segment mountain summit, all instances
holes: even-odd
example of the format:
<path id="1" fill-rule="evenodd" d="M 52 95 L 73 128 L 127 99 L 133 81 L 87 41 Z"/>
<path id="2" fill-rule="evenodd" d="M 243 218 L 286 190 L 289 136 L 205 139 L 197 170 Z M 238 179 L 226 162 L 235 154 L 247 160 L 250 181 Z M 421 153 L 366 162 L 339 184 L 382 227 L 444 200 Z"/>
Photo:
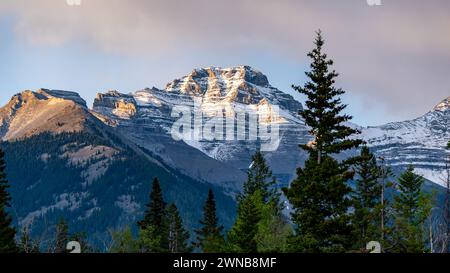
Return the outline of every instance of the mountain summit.
<path id="1" fill-rule="evenodd" d="M 238 66 L 229 68 L 212 67 L 195 69 L 190 73 L 167 84 L 165 89 L 148 88 L 128 94 L 121 94 L 116 91 L 110 91 L 97 95 L 93 109 L 97 116 L 124 134 L 131 141 L 171 163 L 175 167 L 183 170 L 188 174 L 202 180 L 213 181 L 233 190 L 239 189 L 245 179 L 245 170 L 241 166 L 250 166 L 251 157 L 261 146 L 261 140 L 251 140 L 248 125 L 244 129 L 240 123 L 232 130 L 246 132 L 246 138 L 238 141 L 195 139 L 183 139 L 183 141 L 174 141 L 170 132 L 177 119 L 171 114 L 175 106 L 195 107 L 202 113 L 204 124 L 222 114 L 221 110 L 226 110 L 227 117 L 234 117 L 240 110 L 245 109 L 265 117 L 262 121 L 268 123 L 277 122 L 280 126 L 280 148 L 268 158 L 274 171 L 286 182 L 295 175 L 295 169 L 301 161 L 297 145 L 309 139 L 307 132 L 298 114 L 304 107 L 290 95 L 271 86 L 266 76 L 261 72 L 249 66 Z"/>
<path id="2" fill-rule="evenodd" d="M 79 132 L 88 127 L 87 123 L 89 118 L 89 115 L 86 103 L 77 93 L 68 91 L 40 89 L 34 92 L 28 90 L 13 96 L 6 106 L 0 108 L 0 138 L 4 140 L 18 139 L 46 132 L 62 133 L 63 132 Z"/>
<path id="3" fill-rule="evenodd" d="M 194 69 L 190 73 L 167 84 L 164 89 L 146 88 L 129 94 L 125 94 L 112 90 L 97 95 L 92 110 L 87 109 L 85 101 L 76 93 L 67 91 L 42 89 L 34 92 L 25 91 L 13 97 L 7 105 L 0 109 L 0 137 L 4 140 L 20 139 L 46 132 L 60 133 L 65 132 L 79 132 L 94 128 L 107 129 L 119 135 L 122 140 L 143 149 L 145 153 L 158 157 L 172 167 L 195 179 L 215 183 L 234 192 L 239 189 L 241 184 L 245 179 L 245 170 L 241 167 L 250 165 L 251 156 L 260 146 L 261 142 L 248 139 L 236 141 L 196 139 L 177 141 L 172 138 L 171 131 L 176 118 L 171 115 L 175 106 L 191 106 L 198 104 L 207 121 L 215 117 L 218 107 L 234 110 L 245 108 L 253 109 L 257 112 L 271 113 L 275 106 L 280 109 L 277 117 L 272 116 L 267 120 L 280 122 L 280 143 L 278 151 L 267 153 L 267 159 L 274 172 L 285 184 L 295 176 L 295 169 L 302 163 L 305 154 L 296 146 L 300 143 L 307 143 L 310 139 L 307 129 L 298 114 L 303 106 L 291 96 L 270 85 L 268 78 L 261 72 L 249 66 L 236 66 L 228 68 L 212 67 Z M 442 167 L 447 154 L 445 146 L 450 137 L 450 133 L 447 129 L 450 125 L 450 97 L 437 104 L 434 110 L 417 119 L 361 129 L 362 135 L 377 155 L 383 156 L 388 164 L 401 168 L 411 163 L 428 179 L 436 183 L 441 183 Z M 248 128 L 242 128 L 249 137 Z"/>
<path id="4" fill-rule="evenodd" d="M 450 110 L 450 97 L 447 98 L 439 103 L 439 104 L 434 107 L 434 111 L 446 111 Z"/>
<path id="5" fill-rule="evenodd" d="M 280 125 L 278 150 L 264 153 L 280 187 L 287 186 L 296 174 L 296 168 L 302 165 L 307 156 L 297 145 L 311 141 L 308 130 L 298 113 L 303 106 L 291 96 L 272 86 L 264 74 L 248 66 L 237 66 L 229 68 L 214 67 L 195 69 L 190 74 L 170 82 L 164 89 L 146 88 L 126 95 L 113 89 L 97 95 L 92 109 L 88 109 L 84 100 L 75 92 L 43 89 L 23 92 L 14 96 L 0 111 L 0 144 L 5 151 L 13 199 L 26 205 L 17 209 L 19 224 L 35 223 L 34 231 L 45 230 L 47 220 L 54 221 L 63 217 L 74 220 L 71 226 L 80 227 L 96 236 L 103 236 L 109 228 L 134 221 L 144 208 L 151 179 L 156 176 L 160 178 L 169 200 L 178 203 L 186 220 L 198 219 L 201 212 L 196 210 L 208 188 L 214 188 L 217 192 L 221 216 L 227 223 L 232 223 L 234 207 L 232 196 L 241 189 L 252 156 L 261 146 L 261 140 L 251 139 L 249 127 L 241 128 L 246 137 L 238 140 L 197 139 L 178 141 L 172 137 L 171 130 L 177 119 L 172 112 L 176 106 L 191 107 L 198 104 L 206 122 L 217 117 L 216 108 L 236 110 L 244 108 L 260 113 L 272 113 L 271 109 L 279 108 L 278 117 L 272 116 L 268 122 L 276 122 Z M 362 136 L 376 155 L 383 158 L 398 173 L 411 163 L 430 181 L 440 184 L 447 153 L 445 147 L 450 137 L 450 97 L 437 105 L 434 110 L 417 119 L 361 129 Z M 192 227 L 194 223 L 186 221 Z"/>

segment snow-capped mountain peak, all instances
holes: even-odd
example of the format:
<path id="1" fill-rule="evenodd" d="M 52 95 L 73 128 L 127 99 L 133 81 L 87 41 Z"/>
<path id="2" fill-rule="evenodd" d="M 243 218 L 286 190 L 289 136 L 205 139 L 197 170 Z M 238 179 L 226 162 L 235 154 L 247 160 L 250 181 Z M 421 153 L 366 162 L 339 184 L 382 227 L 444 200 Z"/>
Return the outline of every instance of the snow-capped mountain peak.
<path id="1" fill-rule="evenodd" d="M 168 84 L 165 89 L 168 92 L 180 93 L 196 97 L 202 97 L 204 102 L 237 102 L 247 104 L 256 104 L 265 97 L 261 93 L 259 89 L 264 88 L 270 88 L 269 82 L 266 76 L 258 70 L 248 66 L 237 66 L 228 68 L 211 67 L 196 69 L 184 77 L 175 80 Z"/>
<path id="2" fill-rule="evenodd" d="M 435 106 L 433 110 L 436 111 L 440 111 L 442 112 L 450 110 L 450 97 L 447 98 L 442 101 L 437 105 Z"/>
<path id="3" fill-rule="evenodd" d="M 384 158 L 389 166 L 403 168 L 411 164 L 415 167 L 417 173 L 422 175 L 429 180 L 442 185 L 445 176 L 444 169 L 449 154 L 445 147 L 450 139 L 450 130 L 448 129 L 450 125 L 450 98 L 447 98 L 437 105 L 433 110 L 418 118 L 411 120 L 390 123 L 380 126 L 366 128 L 362 130 L 362 136 L 377 155 Z"/>

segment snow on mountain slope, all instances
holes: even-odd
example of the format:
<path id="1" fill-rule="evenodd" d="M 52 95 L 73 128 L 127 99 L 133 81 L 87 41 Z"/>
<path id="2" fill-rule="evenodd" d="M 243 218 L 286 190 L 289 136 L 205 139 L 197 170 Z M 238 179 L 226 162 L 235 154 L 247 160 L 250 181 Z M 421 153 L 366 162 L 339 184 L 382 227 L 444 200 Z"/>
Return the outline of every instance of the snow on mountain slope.
<path id="1" fill-rule="evenodd" d="M 245 178 L 245 173 L 211 158 L 195 148 L 181 141 L 177 141 L 172 138 L 170 131 L 175 118 L 171 117 L 172 108 L 176 105 L 192 105 L 192 99 L 188 96 L 181 96 L 177 94 L 170 94 L 165 91 L 153 88 L 141 90 L 132 95 L 121 94 L 116 91 L 111 91 L 98 95 L 94 102 L 93 113 L 106 124 L 112 127 L 129 141 L 140 147 L 145 151 L 160 158 L 167 164 L 198 180 L 214 183 L 233 192 L 239 189 L 242 182 Z M 120 109 L 120 105 L 126 103 L 136 108 L 136 112 L 132 116 Z"/>
<path id="2" fill-rule="evenodd" d="M 445 148 L 450 138 L 450 98 L 447 98 L 436 106 L 433 110 L 418 118 L 407 121 L 390 123 L 385 125 L 374 127 L 369 127 L 362 130 L 362 136 L 377 155 L 383 157 L 386 161 L 386 163 L 394 167 L 405 167 L 411 164 L 415 166 L 417 172 L 429 180 L 439 184 L 443 184 L 445 161 L 449 153 Z"/>
<path id="3" fill-rule="evenodd" d="M 302 105 L 291 96 L 271 86 L 266 76 L 259 71 L 248 66 L 237 66 L 229 68 L 212 67 L 196 69 L 189 74 L 166 85 L 165 89 L 149 88 L 127 95 L 112 91 L 98 95 L 94 103 L 94 111 L 105 118 L 105 122 L 127 131 L 127 136 L 134 142 L 190 173 L 206 180 L 214 179 L 236 184 L 233 188 L 239 187 L 245 179 L 245 166 L 250 164 L 251 156 L 267 141 L 254 135 L 261 132 L 250 130 L 249 115 L 259 115 L 261 125 L 276 124 L 280 127 L 279 137 L 273 142 L 280 145 L 277 150 L 266 153 L 268 160 L 276 174 L 286 183 L 294 176 L 295 170 L 303 160 L 305 156 L 299 151 L 298 144 L 309 140 L 306 128 L 297 113 L 302 109 Z M 227 121 L 224 127 L 225 132 L 233 131 L 222 138 L 209 139 L 204 137 L 183 138 L 184 141 L 175 141 L 172 136 L 172 128 L 179 116 L 172 113 L 175 107 L 189 107 L 193 112 L 201 114 L 203 124 L 225 116 Z M 187 146 L 214 160 L 201 159 L 203 163 L 214 164 L 219 163 L 218 168 L 209 166 L 206 172 L 200 164 L 187 164 L 182 158 L 184 153 L 176 150 L 184 151 Z M 132 104 L 136 111 L 132 116 L 119 105 Z M 244 123 L 234 122 L 235 118 L 245 110 Z M 187 162 L 193 159 L 186 155 Z"/>
<path id="4" fill-rule="evenodd" d="M 98 243 L 107 238 L 109 229 L 121 228 L 136 222 L 143 212 L 153 177 L 159 177 L 167 201 L 177 203 L 185 222 L 190 229 L 195 228 L 201 213 L 202 201 L 209 188 L 214 189 L 217 195 L 219 213 L 226 224 L 230 225 L 234 217 L 234 200 L 219 188 L 184 175 L 177 169 L 171 168 L 160 159 L 149 154 L 123 136 L 129 133 L 127 129 L 120 131 L 120 124 L 108 123 L 108 117 L 89 110 L 83 99 L 73 92 L 40 89 L 36 91 L 25 91 L 14 96 L 5 106 L 0 108 L 0 148 L 5 151 L 8 179 L 11 184 L 10 192 L 12 197 L 17 230 L 29 225 L 32 233 L 47 241 L 48 229 L 62 218 L 66 219 L 74 231 L 82 230 L 87 233 L 89 239 Z M 116 92 L 112 92 L 103 98 L 105 110 L 112 102 L 114 107 L 112 114 L 125 121 L 133 120 L 137 114 L 133 98 Z M 184 145 L 193 151 L 174 150 L 186 164 L 201 164 L 201 160 L 191 161 L 189 156 L 197 152 L 205 157 L 205 166 L 210 158 L 190 146 Z M 157 138 L 148 143 L 160 143 Z M 176 149 L 177 145 L 169 145 L 172 149 Z M 119 100 L 117 104 L 113 103 L 115 99 Z"/>
<path id="5" fill-rule="evenodd" d="M 297 112 L 303 108 L 294 98 L 270 85 L 266 76 L 259 71 L 248 66 L 238 66 L 229 68 L 208 67 L 194 70 L 185 76 L 175 80 L 166 85 L 165 89 L 148 88 L 129 94 L 123 94 L 116 91 L 109 91 L 96 97 L 92 111 L 88 110 L 84 100 L 74 92 L 51 90 L 28 91 L 17 95 L 4 107 L 0 109 L 0 137 L 4 139 L 14 139 L 38 134 L 45 131 L 60 132 L 71 132 L 82 131 L 91 122 L 101 121 L 128 141 L 150 154 L 158 157 L 171 166 L 196 179 L 215 183 L 236 192 L 245 179 L 245 172 L 253 153 L 262 147 L 264 143 L 249 126 L 249 116 L 245 117 L 245 123 L 226 123 L 223 129 L 228 133 L 229 129 L 233 132 L 230 139 L 208 139 L 194 131 L 194 137 L 178 141 L 173 135 L 174 123 L 178 122 L 181 116 L 173 111 L 178 107 L 185 107 L 202 115 L 201 121 L 204 126 L 218 117 L 234 118 L 244 110 L 253 114 L 260 114 L 262 124 L 277 124 L 279 128 L 279 139 L 275 143 L 280 146 L 275 150 L 266 152 L 266 156 L 274 172 L 283 184 L 288 183 L 295 175 L 296 168 L 301 165 L 306 157 L 305 153 L 298 148 L 298 144 L 307 143 L 310 139 L 306 127 Z M 354 125 L 362 131 L 362 137 L 379 157 L 383 157 L 389 165 L 401 169 L 412 163 L 418 172 L 435 183 L 442 184 L 443 168 L 448 154 L 445 147 L 450 137 L 450 97 L 437 105 L 432 111 L 414 120 L 390 123 L 382 126 L 364 128 Z M 185 137 L 184 132 L 174 135 Z"/>

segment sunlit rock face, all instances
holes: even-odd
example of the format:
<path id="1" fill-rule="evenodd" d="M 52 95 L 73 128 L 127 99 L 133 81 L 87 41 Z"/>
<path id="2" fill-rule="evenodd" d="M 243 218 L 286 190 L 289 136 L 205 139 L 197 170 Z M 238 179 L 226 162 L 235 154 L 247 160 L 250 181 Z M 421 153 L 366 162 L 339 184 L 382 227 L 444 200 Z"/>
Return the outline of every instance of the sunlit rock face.
<path id="1" fill-rule="evenodd" d="M 249 121 L 244 118 L 242 123 L 237 121 L 237 116 L 241 113 L 259 115 L 259 122 L 264 125 L 276 124 L 280 127 L 275 149 L 265 154 L 274 172 L 284 184 L 294 177 L 295 170 L 305 158 L 305 154 L 298 148 L 298 144 L 309 140 L 306 128 L 298 114 L 302 107 L 293 97 L 271 86 L 266 76 L 259 71 L 248 66 L 238 66 L 229 68 L 212 67 L 196 69 L 187 75 L 168 83 L 164 89 L 148 88 L 129 94 L 121 94 L 114 91 L 98 94 L 94 104 L 93 111 L 104 118 L 107 123 L 113 124 L 123 131 L 131 141 L 158 155 L 190 175 L 209 181 L 214 181 L 234 189 L 240 188 L 245 178 L 245 172 L 251 161 L 251 156 L 262 147 L 262 140 L 250 130 Z M 175 141 L 171 133 L 178 116 L 173 114 L 174 108 L 179 106 L 191 107 L 196 114 L 200 114 L 204 125 L 218 117 L 223 117 L 227 121 L 223 129 L 226 133 L 222 139 L 192 138 L 185 138 L 181 141 Z M 120 102 L 136 105 L 136 112 L 132 115 L 117 114 Z M 237 133 L 244 134 L 244 138 L 238 138 Z"/>
<path id="2" fill-rule="evenodd" d="M 76 93 L 67 91 L 41 89 L 36 91 L 24 91 L 12 97 L 10 101 L 4 107 L 0 108 L 0 137 L 4 140 L 9 140 L 25 138 L 45 132 L 53 132 L 57 133 L 68 132 L 79 132 L 89 128 L 89 116 L 85 101 Z"/>

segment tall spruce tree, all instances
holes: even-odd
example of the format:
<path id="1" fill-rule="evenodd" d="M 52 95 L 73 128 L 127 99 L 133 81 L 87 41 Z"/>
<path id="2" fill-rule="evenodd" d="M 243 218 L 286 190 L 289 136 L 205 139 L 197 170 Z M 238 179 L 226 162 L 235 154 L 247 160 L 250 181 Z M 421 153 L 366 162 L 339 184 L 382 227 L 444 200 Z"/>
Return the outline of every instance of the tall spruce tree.
<path id="1" fill-rule="evenodd" d="M 205 253 L 218 253 L 222 251 L 224 242 L 224 238 L 222 234 L 223 226 L 219 226 L 219 221 L 216 212 L 216 203 L 214 193 L 210 188 L 207 199 L 203 208 L 203 217 L 200 221 L 201 228 L 196 230 L 195 232 L 197 236 L 195 246 L 200 248 Z"/>
<path id="2" fill-rule="evenodd" d="M 0 148 L 0 253 L 13 253 L 18 251 L 15 240 L 16 229 L 12 225 L 12 217 L 8 214 L 7 209 L 10 205 L 11 198 L 7 190 L 9 186 L 6 176 L 5 170 L 6 168 L 6 164 L 4 160 L 4 153 Z"/>
<path id="3" fill-rule="evenodd" d="M 143 229 L 147 227 L 152 226 L 159 228 L 163 227 L 163 221 L 165 213 L 166 208 L 166 204 L 164 200 L 160 184 L 158 178 L 154 178 L 152 185 L 152 190 L 150 194 L 150 199 L 149 204 L 146 205 L 147 209 L 145 212 L 144 219 L 138 222 L 139 227 Z"/>
<path id="4" fill-rule="evenodd" d="M 157 248 L 148 249 L 148 252 L 169 252 L 167 237 L 168 238 L 167 230 L 166 207 L 166 203 L 164 200 L 159 180 L 155 178 L 152 185 L 152 190 L 150 194 L 150 200 L 148 205 L 147 203 L 147 210 L 145 211 L 144 220 L 137 222 L 140 229 L 140 236 L 152 237 L 147 240 L 144 238 L 140 238 L 140 241 L 147 241 L 151 239 L 153 243 L 151 244 L 155 245 L 154 240 L 155 238 L 159 238 L 159 247 Z"/>
<path id="5" fill-rule="evenodd" d="M 188 243 L 188 239 L 190 238 L 189 232 L 184 228 L 182 220 L 180 215 L 178 209 L 175 204 L 171 204 L 167 209 L 167 214 L 168 238 L 168 248 L 170 253 L 186 253 L 191 252 L 191 248 Z"/>
<path id="6" fill-rule="evenodd" d="M 55 235 L 53 244 L 51 252 L 56 253 L 66 253 L 67 251 L 66 247 L 69 241 L 69 234 L 68 225 L 64 219 L 61 219 L 58 223 L 55 228 Z"/>
<path id="7" fill-rule="evenodd" d="M 351 205 L 349 198 L 352 189 L 346 183 L 353 178 L 353 173 L 348 169 L 355 159 L 349 159 L 342 161 L 338 161 L 331 156 L 356 147 L 364 142 L 349 137 L 360 132 L 345 125 L 347 121 L 351 120 L 351 116 L 341 113 L 346 107 L 338 97 L 345 93 L 342 89 L 334 87 L 335 80 L 338 75 L 334 70 L 330 71 L 333 62 L 323 52 L 324 40 L 319 30 L 315 43 L 315 48 L 307 55 L 312 59 L 311 71 L 305 73 L 310 80 L 302 87 L 293 85 L 294 89 L 307 97 L 305 110 L 299 113 L 309 128 L 314 140 L 307 144 L 300 146 L 310 154 L 305 163 L 305 167 L 297 169 L 297 177 L 292 183 L 290 187 L 284 191 L 294 210 L 292 218 L 296 226 L 296 235 L 291 241 L 291 251 L 302 252 L 339 252 L 348 250 L 352 244 L 352 230 L 348 212 Z"/>
<path id="8" fill-rule="evenodd" d="M 252 158 L 252 163 L 250 167 L 247 172 L 247 180 L 244 186 L 243 192 L 240 197 L 245 198 L 253 194 L 257 191 L 260 191 L 265 202 L 267 202 L 271 199 L 275 199 L 278 198 L 276 191 L 274 187 L 276 183 L 276 179 L 272 174 L 272 172 L 267 164 L 263 154 L 258 150 Z"/>
<path id="9" fill-rule="evenodd" d="M 422 253 L 426 251 L 425 246 L 425 230 L 424 225 L 430 214 L 430 196 L 422 192 L 422 187 L 424 182 L 424 178 L 414 173 L 414 168 L 410 165 L 407 170 L 398 178 L 398 188 L 399 194 L 395 197 L 394 201 L 395 219 L 392 237 L 392 247 L 390 248 L 392 252 L 407 253 Z"/>
<path id="10" fill-rule="evenodd" d="M 363 147 L 361 150 L 360 159 L 355 166 L 357 177 L 355 180 L 355 189 L 353 194 L 354 210 L 353 224 L 355 229 L 356 240 L 355 249 L 364 249 L 369 241 L 380 241 L 382 237 L 381 222 L 382 201 L 381 203 L 382 184 L 380 180 L 382 175 L 382 170 L 375 157 L 370 151 L 368 147 Z"/>
<path id="11" fill-rule="evenodd" d="M 243 187 L 243 193 L 238 196 L 238 215 L 235 223 L 228 235 L 228 242 L 227 246 L 229 251 L 245 253 L 254 252 L 280 252 L 283 244 L 285 235 L 289 233 L 288 224 L 285 218 L 282 214 L 283 207 L 280 201 L 280 196 L 275 187 L 276 180 L 266 162 L 262 153 L 258 151 L 252 158 L 253 161 L 248 171 L 248 177 Z"/>

